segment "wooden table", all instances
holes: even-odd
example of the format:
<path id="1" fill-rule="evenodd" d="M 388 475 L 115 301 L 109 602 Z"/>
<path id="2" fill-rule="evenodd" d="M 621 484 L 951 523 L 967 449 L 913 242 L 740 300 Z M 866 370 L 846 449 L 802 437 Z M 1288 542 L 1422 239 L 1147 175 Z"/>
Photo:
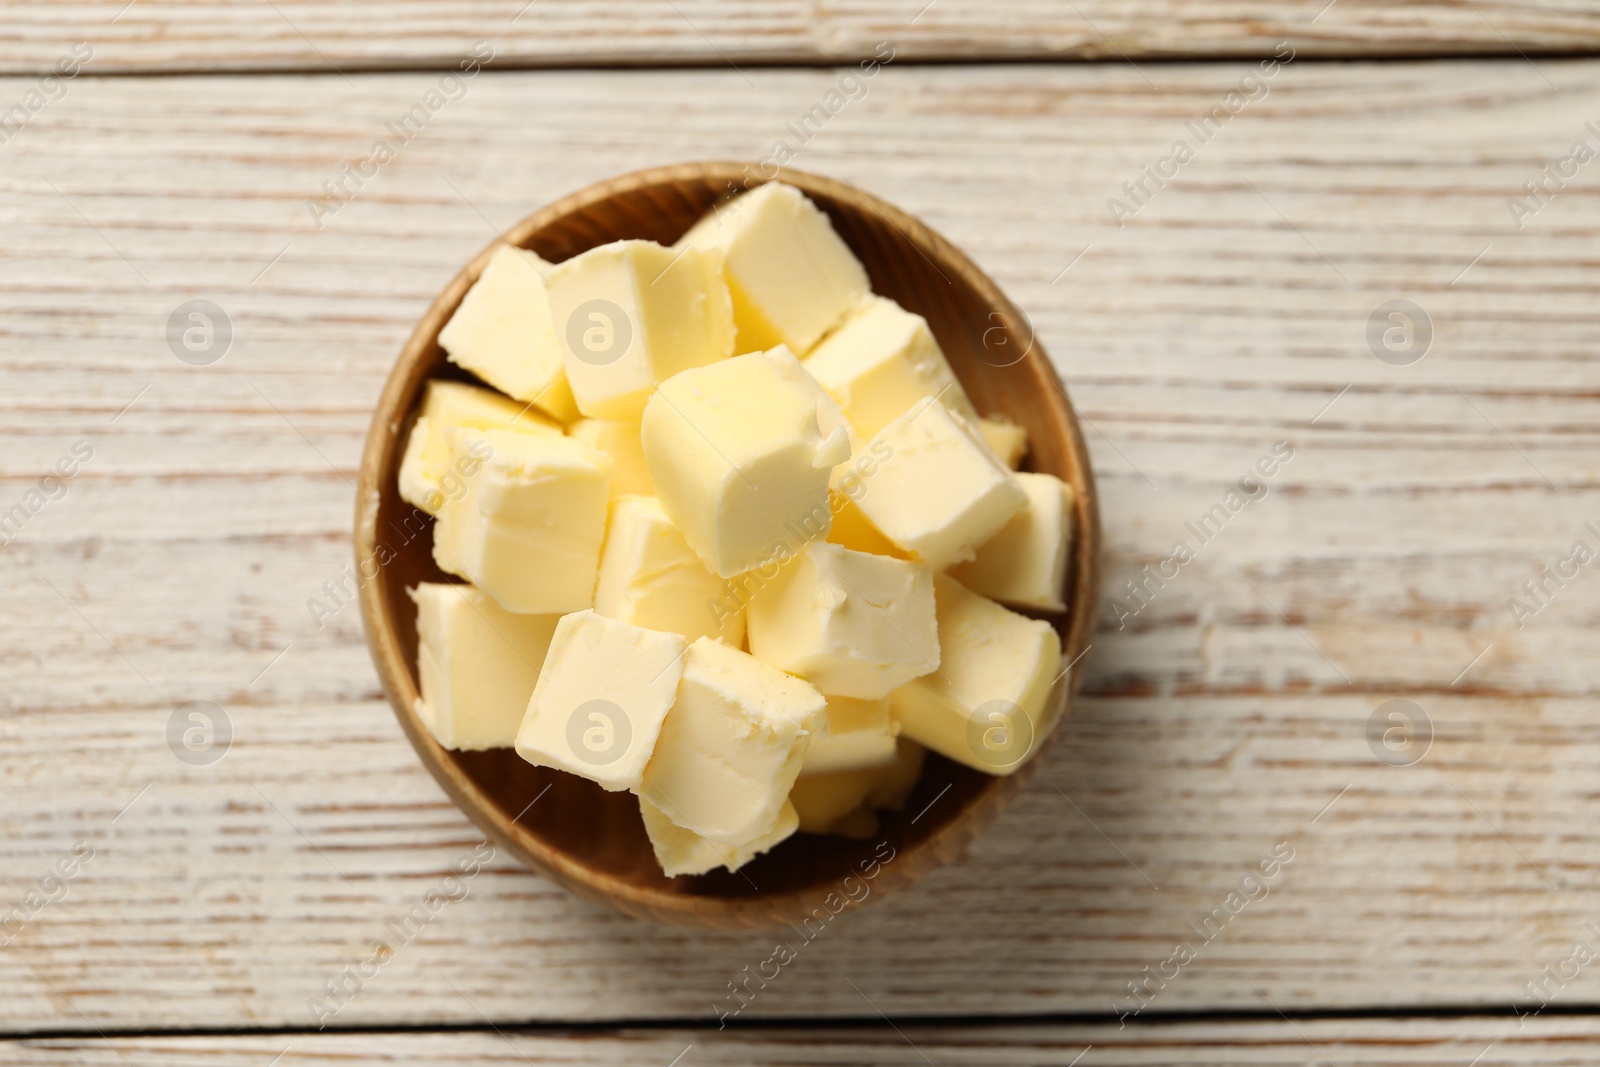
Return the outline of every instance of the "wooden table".
<path id="1" fill-rule="evenodd" d="M 1600 777 L 1600 408 L 1600 159 L 1600 21 L 1600 3 L 1071 1 L 859 0 L 840 5 L 693 0 L 389 2 L 76 0 L 11 6 L 0 19 L 0 111 L 22 105 L 0 137 L 0 519 L 0 577 L 0 986 L 0 1063 L 1073 1063 L 1585 1063 L 1600 1057 Z M 647 926 L 577 900 L 499 856 L 463 884 L 442 881 L 482 840 L 421 769 L 379 691 L 348 590 L 353 471 L 377 390 L 411 324 L 460 263 L 528 211 L 601 177 L 678 159 L 767 157 L 782 139 L 796 167 L 844 177 L 915 212 L 972 254 L 1032 316 L 1087 425 L 1102 493 L 1107 594 L 1078 709 L 1028 791 L 965 859 L 890 901 L 841 917 L 722 1029 L 731 983 L 769 955 L 776 934 L 700 934 Z M 419 104 L 425 119 L 373 178 L 326 192 Z M 216 304 L 210 362 L 176 359 L 188 301 Z M 386 928 L 445 886 L 443 903 L 381 964 L 368 963 Z M 1232 489 L 1274 448 L 1293 450 L 1274 477 Z M 1244 876 L 1272 853 L 1292 857 L 1264 882 Z M 451 78 L 476 47 L 482 71 Z"/>

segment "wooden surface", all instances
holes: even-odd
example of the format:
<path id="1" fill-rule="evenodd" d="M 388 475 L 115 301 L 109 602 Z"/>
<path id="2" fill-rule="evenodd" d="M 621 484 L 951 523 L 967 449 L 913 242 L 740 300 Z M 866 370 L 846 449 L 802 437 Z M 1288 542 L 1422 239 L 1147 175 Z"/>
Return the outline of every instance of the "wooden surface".
<path id="1" fill-rule="evenodd" d="M 1515 1022 L 1466 1019 L 1399 1020 L 1380 1018 L 1291 1021 L 1274 1016 L 1271 1021 L 1187 1022 L 1140 1026 L 1084 1025 L 993 1027 L 868 1027 L 759 1030 L 630 1029 L 597 1033 L 459 1032 L 427 1034 L 294 1034 L 224 1037 L 47 1038 L 0 1045 L 0 1066 L 55 1067 L 65 1061 L 95 1067 L 160 1064 L 164 1067 L 263 1067 L 269 1063 L 331 1067 L 355 1062 L 411 1065 L 644 1064 L 864 1067 L 905 1067 L 979 1063 L 1010 1067 L 1075 1064 L 1079 1067 L 1312 1067 L 1456 1067 L 1516 1064 L 1551 1067 L 1592 1064 L 1600 1053 L 1600 1034 L 1592 1019 L 1549 1018 L 1532 1021 L 1518 1032 Z"/>
<path id="2" fill-rule="evenodd" d="M 1101 59 L 1265 55 L 1282 39 L 1309 55 L 1333 56 L 1549 53 L 1594 49 L 1600 42 L 1600 6 L 1592 0 L 1453 0 L 1400 4 L 1385 0 L 1149 0 L 1135 5 L 1114 0 L 851 0 L 841 3 L 783 0 L 753 4 L 743 0 L 524 0 L 242 0 L 74 0 L 33 2 L 24 18 L 0 20 L 0 72 L 45 71 L 78 40 L 94 45 L 93 72 L 187 70 L 292 70 L 325 72 L 451 65 L 481 41 L 491 42 L 499 64 L 527 66 L 827 63 L 870 56 L 883 41 L 902 59 L 971 60 L 1046 58 Z"/>
<path id="3" fill-rule="evenodd" d="M 964 860 L 874 908 L 843 914 L 749 1004 L 742 1017 L 847 1018 L 880 1027 L 838 1039 L 894 1046 L 881 1018 L 1088 1014 L 1098 1031 L 981 1029 L 1028 1061 L 1165 1062 L 1203 1041 L 1216 1061 L 1322 1062 L 1291 1035 L 1303 1028 L 1331 1062 L 1470 1062 L 1455 1036 L 1516 1030 L 1510 1011 L 1597 919 L 1597 580 L 1586 566 L 1519 629 L 1506 601 L 1600 522 L 1595 318 L 1600 211 L 1592 162 L 1518 229 L 1506 201 L 1592 132 L 1600 69 L 1592 59 L 1289 64 L 1120 229 L 1106 203 L 1236 87 L 1251 63 L 887 68 L 797 153 L 795 166 L 850 180 L 920 216 L 967 251 L 1025 310 L 1073 391 L 1101 485 L 1106 595 L 1171 554 L 1173 543 L 1279 440 L 1294 457 L 1122 630 L 1108 598 L 1075 715 L 1028 789 Z M 461 263 L 527 211 L 604 176 L 683 158 L 759 158 L 838 81 L 837 71 L 501 72 L 480 76 L 319 230 L 306 203 L 439 81 L 439 73 L 78 79 L 0 149 L 0 513 L 83 439 L 94 456 L 0 553 L 6 600 L 0 675 L 0 907 L 12 908 L 81 840 L 94 856 L 0 953 L 0 1032 L 59 1034 L 73 1049 L 0 1042 L 14 1062 L 169 1062 L 227 1047 L 250 1063 L 350 1055 L 506 1057 L 494 1026 L 665 1019 L 713 1029 L 729 983 L 771 955 L 770 936 L 663 931 L 581 902 L 497 856 L 336 1014 L 321 1020 L 309 1004 L 482 841 L 417 763 L 379 692 L 353 604 L 316 623 L 306 605 L 349 564 L 354 468 L 377 391 L 412 323 Z M 1122 1029 L 1129 991 L 1281 841 L 1294 859 Z M 194 367 L 175 359 L 164 332 L 174 308 L 197 297 L 225 307 L 235 334 L 221 361 Z M 1369 317 L 1392 299 L 1420 304 L 1435 328 L 1428 356 L 1410 367 L 1381 363 L 1367 346 Z M 1593 1020 L 1546 1017 L 1479 1062 L 1592 1061 Z M 1369 718 L 1391 698 L 1418 703 L 1436 734 L 1420 763 L 1385 765 L 1368 744 Z M 232 748 L 209 766 L 180 762 L 166 740 L 175 707 L 199 699 L 226 707 Z M 553 1057 L 631 1058 L 629 1034 L 517 1037 Z M 288 1036 L 120 1038 L 127 1053 L 83 1046 L 97 1031 L 284 1029 Z M 1304 1018 L 1343 1009 L 1482 1011 L 1482 1019 Z M 1554 1010 L 1600 1005 L 1585 970 L 1552 991 Z M 1148 1023 L 1156 1012 L 1248 1014 L 1183 1032 Z M 473 1033 L 313 1035 L 328 1027 L 463 1026 Z M 744 1030 L 753 1062 L 801 1056 Z M 926 1053 L 933 1063 L 975 1058 L 955 1037 Z M 0 79 L 0 100 L 20 99 L 34 78 Z M 669 1062 L 678 1030 L 644 1039 Z"/>

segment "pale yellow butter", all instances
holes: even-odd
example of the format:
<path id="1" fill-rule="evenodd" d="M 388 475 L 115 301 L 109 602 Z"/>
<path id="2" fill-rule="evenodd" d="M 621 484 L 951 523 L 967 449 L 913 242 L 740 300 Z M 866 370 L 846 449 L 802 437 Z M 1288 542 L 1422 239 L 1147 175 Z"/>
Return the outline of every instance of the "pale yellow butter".
<path id="1" fill-rule="evenodd" d="M 1027 432 L 1023 427 L 1006 419 L 985 417 L 979 419 L 976 425 L 983 439 L 999 459 L 1012 470 L 1017 470 L 1028 449 Z"/>
<path id="2" fill-rule="evenodd" d="M 493 253 L 482 273 L 439 334 L 439 343 L 451 360 L 509 396 L 526 402 L 535 400 L 555 383 L 562 369 L 562 351 L 553 324 L 545 279 L 552 266 L 530 251 L 503 245 Z"/>
<path id="3" fill-rule="evenodd" d="M 627 240 L 596 247 L 551 269 L 549 285 L 550 303 L 568 381 L 579 411 L 592 418 L 637 419 L 658 383 L 682 371 L 727 358 L 734 350 L 731 306 L 718 255 L 691 249 L 679 252 L 648 241 Z"/>
<path id="4" fill-rule="evenodd" d="M 738 846 L 723 845 L 706 839 L 674 823 L 669 816 L 641 796 L 640 801 L 641 815 L 656 858 L 666 876 L 699 875 L 721 865 L 732 873 L 791 836 L 800 826 L 794 805 L 785 801 L 772 828 L 746 844 Z"/>
<path id="5" fill-rule="evenodd" d="M 827 699 L 827 730 L 811 739 L 800 772 L 801 776 L 882 766 L 894 761 L 900 726 L 891 716 L 889 701 L 885 698 L 867 700 L 829 695 Z"/>
<path id="6" fill-rule="evenodd" d="M 422 402 L 406 445 L 398 478 L 398 489 L 403 500 L 436 515 L 446 496 L 459 492 L 464 480 L 460 471 L 451 470 L 451 431 L 460 428 L 500 429 L 561 435 L 562 427 L 524 402 L 514 401 L 494 391 L 459 382 L 434 379 L 426 383 Z"/>
<path id="7" fill-rule="evenodd" d="M 510 611 L 526 613 L 562 613 L 591 607 L 606 517 L 611 460 L 603 454 L 567 437 L 496 430 L 459 430 L 454 432 L 453 455 L 457 467 L 476 465 L 459 496 L 445 500 L 434 529 L 434 559 L 443 570 L 467 578 Z"/>
<path id="8" fill-rule="evenodd" d="M 662 507 L 702 561 L 724 579 L 794 553 L 807 542 L 825 537 L 832 522 L 827 493 L 832 469 L 851 455 L 847 425 L 825 426 L 836 409 L 788 350 L 779 349 L 740 356 L 683 372 L 663 383 L 647 404 L 642 423 L 642 441 L 647 467 Z"/>
<path id="9" fill-rule="evenodd" d="M 653 496 L 655 492 L 644 458 L 639 420 L 625 421 L 581 418 L 568 428 L 568 435 L 608 454 L 613 460 L 611 491 L 613 497 L 625 495 Z"/>
<path id="10" fill-rule="evenodd" d="M 884 297 L 870 296 L 855 306 L 845 321 L 807 356 L 803 365 L 841 406 L 858 432 L 869 438 L 921 400 L 935 399 L 974 423 L 979 417 L 927 325 L 926 320 Z"/>
<path id="11" fill-rule="evenodd" d="M 1054 726 L 1052 690 L 1061 668 L 1060 639 L 1048 623 L 1023 617 L 967 589 L 952 578 L 940 574 L 935 580 L 941 660 L 940 670 L 911 682 L 891 695 L 892 712 L 906 735 L 949 758 L 990 774 L 1003 775 L 1017 771 Z"/>
<path id="12" fill-rule="evenodd" d="M 888 762 L 871 767 L 802 775 L 796 781 L 789 797 L 797 810 L 800 831 L 810 833 L 834 833 L 855 837 L 874 809 L 902 810 L 921 774 L 926 751 L 922 745 L 905 737 L 900 737 Z"/>
<path id="13" fill-rule="evenodd" d="M 519 755 L 534 765 L 558 768 L 594 781 L 610 791 L 638 788 L 678 689 L 687 644 L 680 635 L 645 629 L 583 610 L 563 616 L 556 627 L 544 665 L 514 744 Z"/>
<path id="14" fill-rule="evenodd" d="M 939 570 L 968 558 L 1027 504 L 1027 497 L 1010 470 L 1003 466 L 969 424 L 937 401 L 922 401 L 884 427 L 867 447 L 869 453 L 888 452 L 875 474 L 864 480 L 865 487 L 856 504 L 870 524 L 914 558 Z"/>
<path id="15" fill-rule="evenodd" d="M 833 510 L 833 521 L 827 540 L 852 550 L 904 559 L 908 555 L 890 541 L 868 521 L 854 501 L 835 492 L 830 500 Z"/>
<path id="16" fill-rule="evenodd" d="M 483 591 L 464 584 L 421 583 L 409 592 L 417 608 L 418 662 L 421 696 L 416 710 L 436 741 L 446 749 L 470 751 L 513 746 L 559 618 L 555 615 L 526 615 L 507 612 Z"/>
<path id="17" fill-rule="evenodd" d="M 595 594 L 595 609 L 599 614 L 651 629 L 678 633 L 690 641 L 705 635 L 739 649 L 744 643 L 745 610 L 729 606 L 725 599 L 727 582 L 712 574 L 690 548 L 653 497 L 632 495 L 613 498 Z"/>
<path id="18" fill-rule="evenodd" d="M 548 387 L 532 400 L 534 406 L 542 411 L 552 419 L 564 426 L 569 426 L 581 417 L 567 377 L 564 366 Z"/>
<path id="19" fill-rule="evenodd" d="M 932 573 L 921 564 L 851 550 L 825 542 L 814 542 L 754 592 L 747 608 L 749 647 L 755 657 L 809 681 L 826 695 L 878 699 L 914 678 L 939 668 L 939 649 L 935 620 Z"/>
<path id="20" fill-rule="evenodd" d="M 829 218 L 795 187 L 771 181 L 714 209 L 681 238 L 677 245 L 720 251 L 738 330 L 738 353 L 766 349 L 782 343 L 803 356 L 870 290 L 865 269 L 834 230 Z"/>
<path id="21" fill-rule="evenodd" d="M 1072 487 L 1050 474 L 1023 473 L 1015 475 L 1029 498 L 1029 506 L 1012 518 L 996 535 L 979 547 L 974 558 L 951 569 L 950 574 L 972 591 L 1010 605 L 1048 611 L 1065 610 L 1064 590 L 1074 529 Z"/>
<path id="22" fill-rule="evenodd" d="M 758 839 L 774 825 L 798 773 L 810 738 L 826 726 L 825 699 L 811 685 L 710 638 L 700 638 L 687 647 L 675 705 L 663 723 L 653 757 L 645 771 L 639 795 L 667 814 L 675 824 L 722 845 L 742 845 Z"/>

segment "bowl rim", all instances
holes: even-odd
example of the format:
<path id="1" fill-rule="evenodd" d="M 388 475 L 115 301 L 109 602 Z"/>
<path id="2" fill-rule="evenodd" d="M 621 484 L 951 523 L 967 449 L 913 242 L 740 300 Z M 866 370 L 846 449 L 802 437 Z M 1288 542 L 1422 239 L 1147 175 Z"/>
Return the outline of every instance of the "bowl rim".
<path id="1" fill-rule="evenodd" d="M 721 929 L 770 928 L 784 924 L 780 914 L 802 914 L 815 889 L 811 886 L 752 897 L 698 896 L 641 886 L 580 863 L 563 850 L 543 842 L 503 812 L 433 738 L 415 710 L 419 697 L 393 625 L 392 602 L 382 581 L 364 576 L 363 561 L 379 559 L 377 520 L 383 488 L 379 478 L 392 468 L 400 437 L 422 379 L 417 369 L 432 353 L 441 329 L 494 252 L 505 243 L 524 248 L 533 235 L 582 209 L 629 192 L 687 181 L 725 183 L 729 194 L 778 180 L 834 201 L 865 206 L 885 220 L 937 269 L 954 270 L 1001 317 L 1009 335 L 1015 323 L 1027 324 L 1028 349 L 1015 362 L 1027 361 L 1034 374 L 1054 381 L 1067 434 L 1066 453 L 1079 487 L 1072 588 L 1062 646 L 1069 665 L 1048 736 L 1025 764 L 1010 775 L 989 778 L 956 817 L 882 868 L 865 903 L 884 897 L 959 856 L 1024 787 L 1055 740 L 1077 692 L 1098 614 L 1100 526 L 1096 485 L 1076 411 L 1055 368 L 1034 336 L 1030 320 L 965 253 L 913 216 L 846 181 L 782 167 L 774 175 L 751 175 L 761 164 L 707 160 L 646 168 L 587 185 L 537 210 L 510 227 L 463 266 L 432 301 L 404 343 L 377 400 L 362 454 L 355 504 L 355 549 L 361 614 L 369 650 L 390 705 L 421 761 L 455 804 L 496 844 L 542 875 L 581 897 L 603 903 L 635 917 L 671 925 Z"/>

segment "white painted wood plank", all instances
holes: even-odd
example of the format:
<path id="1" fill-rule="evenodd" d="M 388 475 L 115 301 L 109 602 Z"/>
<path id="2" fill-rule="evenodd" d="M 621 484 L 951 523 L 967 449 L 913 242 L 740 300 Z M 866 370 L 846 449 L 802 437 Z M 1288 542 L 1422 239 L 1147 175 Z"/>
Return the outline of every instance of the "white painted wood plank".
<path id="1" fill-rule="evenodd" d="M 491 44 L 497 62 L 516 65 L 829 63 L 859 60 L 887 42 L 900 57 L 930 60 L 1081 58 L 1122 62 L 1125 58 L 1267 55 L 1281 41 L 1320 56 L 1531 54 L 1593 50 L 1600 41 L 1600 12 L 1587 0 L 1523 3 L 1501 0 L 1388 3 L 1383 0 L 1305 0 L 1288 5 L 1261 0 L 1151 0 L 1133 4 L 1096 0 L 1064 5 L 1047 0 L 858 0 L 824 5 L 797 0 L 678 0 L 672 4 L 649 0 L 415 0 L 318 2 L 314 0 L 74 0 L 16 7 L 0 23 L 0 70 L 10 73 L 47 71 L 79 41 L 92 46 L 91 71 L 255 70 L 354 71 L 454 64 L 479 42 Z"/>
<path id="2" fill-rule="evenodd" d="M 1593 264 L 1600 210 L 1586 170 L 1518 231 L 1505 200 L 1586 132 L 1600 72 L 1591 62 L 1288 66 L 1120 230 L 1105 203 L 1236 85 L 1247 64 L 1161 67 L 1156 91 L 1129 68 L 889 69 L 799 152 L 795 165 L 845 177 L 914 211 L 972 253 L 1031 314 L 1089 423 L 1107 530 L 1107 598 L 1140 574 L 1278 440 L 1296 449 L 1283 471 L 1120 631 L 1108 604 L 1078 712 L 1031 789 L 964 862 L 827 930 L 746 1009 L 748 1014 L 864 1015 L 864 994 L 889 1015 L 1110 1011 L 1281 840 L 1296 852 L 1278 880 L 1152 998 L 1151 1012 L 1260 1007 L 1258 988 L 1282 1008 L 1509 1004 L 1600 915 L 1594 883 L 1596 600 L 1587 569 L 1519 630 L 1505 602 L 1599 517 Z M 0 669 L 0 903 L 11 908 L 81 839 L 95 857 L 0 955 L 0 1029 L 315 1025 L 308 1003 L 479 840 L 416 764 L 378 691 L 352 607 L 318 630 L 305 605 L 348 564 L 352 479 L 371 401 L 412 322 L 458 265 L 519 216 L 591 180 L 679 158 L 758 158 L 837 78 L 823 71 L 686 72 L 484 74 L 318 230 L 305 204 L 438 80 L 433 75 L 79 81 L 6 146 L 0 185 L 0 497 L 9 508 L 80 438 L 95 449 L 81 473 L 0 552 L 7 598 Z M 338 1025 L 680 1017 L 712 1023 L 732 981 L 772 953 L 771 935 L 702 935 L 647 927 L 580 903 L 499 858 L 338 1013 Z M 236 328 L 231 351 L 208 368 L 180 364 L 163 338 L 169 313 L 195 297 L 223 305 Z M 1364 341 L 1372 309 L 1401 297 L 1425 307 L 1437 334 L 1427 358 L 1407 368 L 1380 363 Z M 1365 739 L 1373 709 L 1395 697 L 1421 704 L 1437 736 L 1418 766 L 1382 765 Z M 234 748 L 213 767 L 179 763 L 164 737 L 174 707 L 215 700 L 233 720 Z"/>
<path id="3" fill-rule="evenodd" d="M 894 1030 L 887 1026 L 744 1031 L 638 1029 L 584 1034 L 501 1032 L 261 1035 L 257 1036 L 52 1039 L 0 1043 L 0 1064 L 15 1067 L 70 1065 L 116 1067 L 147 1064 L 258 1067 L 273 1062 L 289 1067 L 367 1063 L 398 1064 L 700 1064 L 894 1067 L 953 1063 L 982 1063 L 1013 1067 L 1040 1064 L 1074 1064 L 1080 1067 L 1148 1067 L 1180 1064 L 1189 1067 L 1300 1067 L 1307 1064 L 1401 1067 L 1521 1064 L 1556 1067 L 1591 1064 L 1600 1049 L 1600 1034 L 1593 1019 L 1552 1017 L 1530 1020 L 1520 1030 L 1514 1020 L 1378 1018 L 1290 1021 L 1273 1017 L 1269 1020 L 1183 1021 L 1118 1028 L 1115 1024 L 940 1027 L 899 1020 Z"/>

